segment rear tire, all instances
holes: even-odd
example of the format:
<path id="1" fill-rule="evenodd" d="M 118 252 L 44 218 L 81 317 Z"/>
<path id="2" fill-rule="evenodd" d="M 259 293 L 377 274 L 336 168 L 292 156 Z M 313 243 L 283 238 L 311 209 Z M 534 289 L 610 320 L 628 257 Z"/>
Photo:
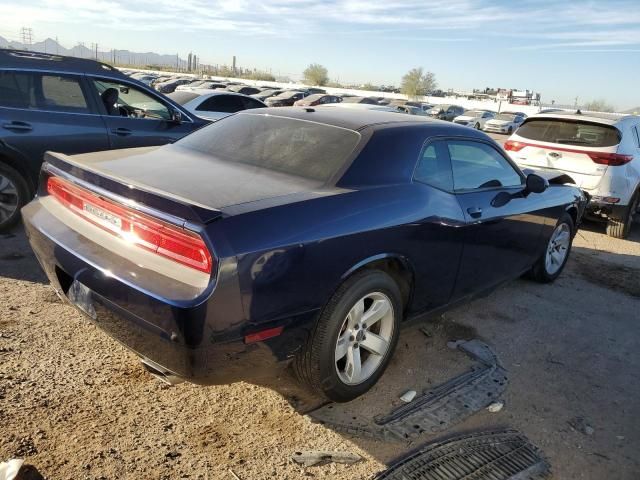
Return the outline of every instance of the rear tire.
<path id="1" fill-rule="evenodd" d="M 560 275 L 564 268 L 569 257 L 575 232 L 575 226 L 572 218 L 568 213 L 564 213 L 558 221 L 545 247 L 544 252 L 532 268 L 529 276 L 534 280 L 541 283 L 549 283 L 554 281 Z"/>
<path id="2" fill-rule="evenodd" d="M 622 211 L 620 216 L 610 216 L 607 223 L 606 230 L 607 235 L 614 238 L 624 239 L 628 236 L 638 209 L 640 198 L 640 190 L 638 190 L 632 198 L 629 205 Z"/>
<path id="3" fill-rule="evenodd" d="M 480 124 L 478 123 L 476 123 L 474 127 L 476 130 L 480 130 Z"/>
<path id="4" fill-rule="evenodd" d="M 367 392 L 381 377 L 391 358 L 398 340 L 400 323 L 403 314 L 400 290 L 394 280 L 384 272 L 377 270 L 366 270 L 355 274 L 343 283 L 325 306 L 304 349 L 294 362 L 294 368 L 299 379 L 320 396 L 336 402 L 347 402 Z"/>
<path id="5" fill-rule="evenodd" d="M 19 172 L 12 167 L 4 163 L 0 163 L 0 232 L 6 232 L 15 225 L 20 219 L 20 209 L 30 200 L 31 196 L 30 189 L 26 180 Z"/>

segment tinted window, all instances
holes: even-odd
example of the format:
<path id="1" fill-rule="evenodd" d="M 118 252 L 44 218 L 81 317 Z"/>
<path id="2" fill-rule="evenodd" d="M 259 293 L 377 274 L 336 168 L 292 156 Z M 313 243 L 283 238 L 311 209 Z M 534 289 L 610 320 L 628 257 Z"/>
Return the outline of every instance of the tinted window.
<path id="1" fill-rule="evenodd" d="M 355 131 L 302 120 L 254 114 L 240 114 L 227 117 L 187 136 L 175 144 L 180 146 L 203 152 L 225 162 L 239 163 L 315 180 L 326 181 L 339 171 L 359 141 L 360 135 Z"/>
<path id="2" fill-rule="evenodd" d="M 234 113 L 244 109 L 245 107 L 241 97 L 233 95 L 217 95 L 207 99 L 200 104 L 196 109 L 198 111 L 223 112 L 228 113 Z"/>
<path id="3" fill-rule="evenodd" d="M 453 179 L 451 166 L 446 149 L 446 144 L 441 141 L 429 143 L 424 149 L 415 171 L 414 178 L 416 180 L 444 190 L 453 190 Z"/>
<path id="4" fill-rule="evenodd" d="M 135 87 L 125 84 L 117 83 L 110 80 L 95 80 L 93 83 L 101 96 L 107 89 L 116 89 L 118 92 L 117 104 L 120 108 L 120 116 L 128 116 L 132 118 L 138 118 L 156 120 L 160 119 L 169 120 L 171 116 L 168 107 L 157 99 L 149 94 Z"/>
<path id="5" fill-rule="evenodd" d="M 258 101 L 250 98 L 243 98 L 244 106 L 244 108 L 248 109 L 259 108 L 263 108 L 266 106 L 265 105 Z"/>
<path id="6" fill-rule="evenodd" d="M 60 111 L 64 112 L 85 113 L 89 110 L 78 78 L 71 76 L 48 75 L 25 73 L 0 72 L 0 106 Z"/>
<path id="7" fill-rule="evenodd" d="M 487 144 L 469 141 L 448 141 L 448 149 L 451 160 L 455 190 L 464 190 L 493 187 L 503 187 L 522 185 L 522 178 L 507 160 L 495 149 Z"/>
<path id="8" fill-rule="evenodd" d="M 521 125 L 518 131 L 518 135 L 524 138 L 532 140 L 562 144 L 597 147 L 604 147 L 617 145 L 621 139 L 620 133 L 615 127 L 607 125 L 576 120 L 562 119 L 539 119 L 531 118 Z"/>

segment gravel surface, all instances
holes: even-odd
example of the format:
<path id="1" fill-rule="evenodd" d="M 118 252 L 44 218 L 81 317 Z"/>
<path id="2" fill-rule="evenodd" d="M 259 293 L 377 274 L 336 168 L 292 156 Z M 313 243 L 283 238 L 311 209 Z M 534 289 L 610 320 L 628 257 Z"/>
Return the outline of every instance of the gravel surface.
<path id="1" fill-rule="evenodd" d="M 428 337 L 415 326 L 404 331 L 389 370 L 372 392 L 349 407 L 366 414 L 377 413 L 398 404 L 401 393 L 434 385 L 468 368 L 470 360 L 445 346 L 448 340 L 478 337 L 491 344 L 511 376 L 500 413 L 481 412 L 445 434 L 423 437 L 411 444 L 388 443 L 352 437 L 315 423 L 292 408 L 282 396 L 267 388 L 241 383 L 206 388 L 188 384 L 168 387 L 146 374 L 134 356 L 83 318 L 75 309 L 61 302 L 47 285 L 20 229 L 0 238 L 0 293 L 3 309 L 0 319 L 0 461 L 20 456 L 50 479 L 235 479 L 229 468 L 242 480 L 271 478 L 284 479 L 310 478 L 367 479 L 397 456 L 422 443 L 456 432 L 508 426 L 521 430 L 546 453 L 558 479 L 636 479 L 640 470 L 640 241 L 640 224 L 628 242 L 605 237 L 599 225 L 589 225 L 578 234 L 568 268 L 554 285 L 540 285 L 524 280 L 513 281 L 489 296 L 427 322 Z M 298 450 L 335 450 L 360 454 L 364 460 L 351 466 L 334 464 L 304 468 L 289 459 Z"/>

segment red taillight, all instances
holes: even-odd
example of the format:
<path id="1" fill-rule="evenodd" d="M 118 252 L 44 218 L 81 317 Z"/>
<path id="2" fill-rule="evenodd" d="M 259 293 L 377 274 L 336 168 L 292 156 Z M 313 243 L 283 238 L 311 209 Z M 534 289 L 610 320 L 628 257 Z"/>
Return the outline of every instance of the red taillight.
<path id="1" fill-rule="evenodd" d="M 561 147 L 541 145 L 532 143 L 508 140 L 504 145 L 504 149 L 508 151 L 513 151 L 517 152 L 521 150 L 525 147 L 531 147 L 562 152 L 576 153 L 588 155 L 594 163 L 612 166 L 621 166 L 633 160 L 633 155 L 625 155 L 616 153 L 592 151 Z"/>
<path id="2" fill-rule="evenodd" d="M 585 153 L 591 158 L 594 163 L 605 165 L 614 166 L 620 166 L 630 162 L 630 161 L 634 159 L 632 155 L 624 155 L 615 153 L 597 152 L 580 152 Z"/>
<path id="3" fill-rule="evenodd" d="M 47 192 L 72 211 L 93 224 L 117 236 L 130 243 L 187 266 L 209 274 L 213 269 L 213 259 L 206 245 L 201 237 L 194 233 L 144 214 L 139 213 L 135 210 L 102 198 L 61 178 L 52 176 L 47 179 Z"/>
<path id="4" fill-rule="evenodd" d="M 504 145 L 504 149 L 508 151 L 515 151 L 515 152 L 519 151 L 527 145 L 526 143 L 515 141 L 509 140 L 507 141 L 506 141 Z"/>

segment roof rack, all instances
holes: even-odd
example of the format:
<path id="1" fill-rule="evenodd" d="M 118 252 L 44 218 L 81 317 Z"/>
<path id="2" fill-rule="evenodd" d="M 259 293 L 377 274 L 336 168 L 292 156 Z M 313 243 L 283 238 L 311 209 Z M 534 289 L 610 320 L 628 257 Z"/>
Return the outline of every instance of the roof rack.
<path id="1" fill-rule="evenodd" d="M 11 68 L 39 69 L 44 67 L 49 68 L 55 65 L 55 69 L 78 73 L 93 73 L 120 72 L 117 68 L 102 62 L 96 60 L 59 55 L 33 51 L 8 49 L 0 49 L 0 64 L 2 67 Z"/>

